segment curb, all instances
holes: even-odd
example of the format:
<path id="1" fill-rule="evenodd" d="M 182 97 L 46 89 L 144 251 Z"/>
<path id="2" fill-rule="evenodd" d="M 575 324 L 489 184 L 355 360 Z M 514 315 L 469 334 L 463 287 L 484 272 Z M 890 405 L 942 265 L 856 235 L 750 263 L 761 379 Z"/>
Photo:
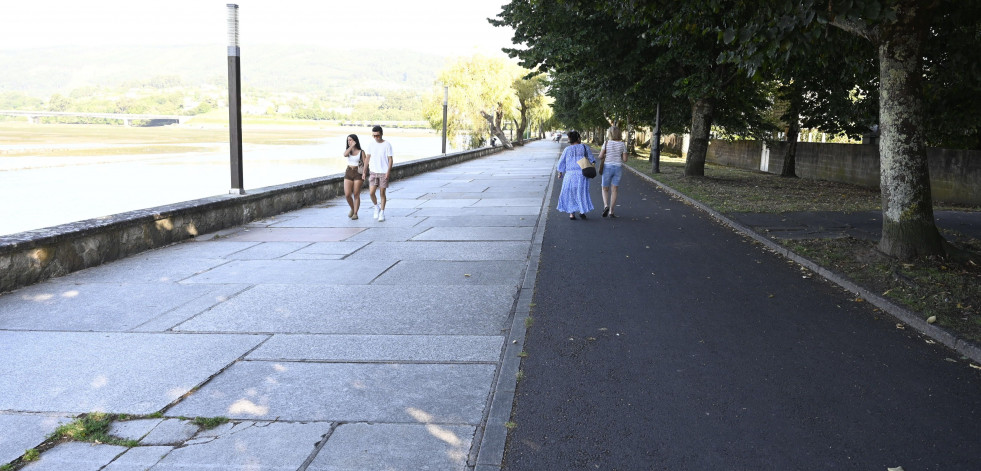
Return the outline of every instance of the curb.
<path id="1" fill-rule="evenodd" d="M 820 265 L 767 238 L 745 225 L 728 218 L 720 213 L 637 170 L 630 166 L 626 166 L 631 172 L 653 184 L 670 195 L 706 213 L 723 224 L 746 236 L 755 240 L 774 252 L 801 265 L 842 288 L 856 294 L 878 308 L 933 340 L 961 354 L 977 363 L 981 364 L 981 346 L 976 345 L 922 319 L 918 314 L 856 284 L 847 278 Z"/>
<path id="2" fill-rule="evenodd" d="M 533 308 L 532 304 L 539 266 L 545 230 L 549 212 L 549 206 L 555 183 L 554 173 L 555 162 L 549 174 L 549 183 L 545 192 L 529 255 L 525 274 L 514 309 L 512 325 L 506 338 L 500 371 L 496 380 L 490 400 L 490 410 L 487 416 L 476 459 L 474 471 L 493 471 L 502 469 L 509 430 L 504 426 L 511 418 L 517 387 L 517 374 L 520 369 L 521 358 L 518 354 L 523 351 L 527 330 L 526 319 L 532 317 Z"/>

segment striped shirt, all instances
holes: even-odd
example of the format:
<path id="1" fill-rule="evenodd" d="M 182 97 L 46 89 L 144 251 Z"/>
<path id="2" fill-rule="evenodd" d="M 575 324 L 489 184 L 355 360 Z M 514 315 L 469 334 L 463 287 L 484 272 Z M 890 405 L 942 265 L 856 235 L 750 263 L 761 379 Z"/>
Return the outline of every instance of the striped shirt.
<path id="1" fill-rule="evenodd" d="M 604 143 L 603 148 L 606 151 L 605 156 L 605 166 L 620 166 L 623 162 L 623 158 L 626 148 L 624 141 L 609 140 Z"/>

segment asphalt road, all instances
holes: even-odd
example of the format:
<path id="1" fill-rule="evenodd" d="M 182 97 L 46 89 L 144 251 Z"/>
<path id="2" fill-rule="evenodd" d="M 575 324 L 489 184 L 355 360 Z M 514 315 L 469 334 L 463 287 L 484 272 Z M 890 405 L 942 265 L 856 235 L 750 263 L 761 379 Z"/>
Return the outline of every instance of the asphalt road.
<path id="1" fill-rule="evenodd" d="M 511 433 L 505 458 L 505 470 L 816 470 L 845 469 L 878 470 L 901 466 L 906 470 L 981 470 L 981 372 L 954 352 L 931 343 L 913 331 L 899 329 L 893 318 L 710 219 L 625 171 L 618 220 L 600 218 L 599 177 L 592 182 L 595 210 L 586 221 L 572 221 L 555 209 L 560 185 L 556 184 L 545 233 L 534 301 L 533 325 L 529 328 L 513 417 L 517 426 Z"/>

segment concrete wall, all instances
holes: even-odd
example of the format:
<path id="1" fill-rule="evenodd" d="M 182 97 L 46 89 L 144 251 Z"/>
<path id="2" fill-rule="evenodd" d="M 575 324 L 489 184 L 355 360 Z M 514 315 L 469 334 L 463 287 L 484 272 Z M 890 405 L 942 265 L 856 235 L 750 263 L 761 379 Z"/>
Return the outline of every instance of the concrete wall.
<path id="1" fill-rule="evenodd" d="M 879 188 L 880 181 L 878 147 L 873 145 L 797 142 L 796 168 L 798 177 L 841 182 L 875 188 Z M 929 148 L 927 152 L 930 173 L 933 201 L 981 206 L 981 151 L 967 151 Z M 781 172 L 787 143 L 780 143 L 768 148 L 768 164 L 762 167 L 763 143 L 759 141 L 739 141 L 711 140 L 706 161 L 736 168 L 756 170 L 764 168 L 766 172 L 777 174 Z"/>
<path id="2" fill-rule="evenodd" d="M 343 194 L 343 175 L 335 175 L 253 190 L 244 195 L 223 195 L 113 215 L 105 218 L 87 220 L 0 237 L 0 293 L 155 248 L 325 201 Z M 455 153 L 399 164 L 392 169 L 392 179 L 396 180 L 492 154 L 501 152 L 501 147 Z"/>

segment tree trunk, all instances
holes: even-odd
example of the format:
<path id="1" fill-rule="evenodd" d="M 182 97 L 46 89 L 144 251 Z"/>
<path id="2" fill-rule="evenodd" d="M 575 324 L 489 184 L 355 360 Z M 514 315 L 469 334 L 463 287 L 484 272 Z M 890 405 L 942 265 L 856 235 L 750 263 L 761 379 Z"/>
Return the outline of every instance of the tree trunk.
<path id="1" fill-rule="evenodd" d="M 492 134 L 498 138 L 506 149 L 513 149 L 513 145 L 501 129 L 499 120 L 495 120 L 495 116 L 489 114 L 481 110 L 480 113 L 488 122 L 490 126 Z"/>
<path id="2" fill-rule="evenodd" d="M 786 140 L 788 145 L 785 155 L 780 177 L 797 178 L 796 171 L 796 155 L 800 125 L 797 101 L 792 101 L 790 112 L 788 113 L 789 119 L 789 123 L 787 131 Z"/>
<path id="3" fill-rule="evenodd" d="M 884 29 L 879 49 L 880 73 L 880 139 L 879 144 L 883 225 L 879 248 L 883 252 L 901 259 L 909 259 L 929 255 L 944 255 L 943 241 L 935 225 L 922 120 L 923 108 L 922 97 L 921 44 L 926 27 L 920 18 L 924 16 L 922 1 L 907 0 L 897 7 L 900 16 L 896 23 Z"/>
<path id="4" fill-rule="evenodd" d="M 710 100 L 702 98 L 692 104 L 692 118 L 691 135 L 688 153 L 685 165 L 685 176 L 704 176 L 704 170 L 710 134 L 710 130 L 712 121 L 712 105 Z"/>

